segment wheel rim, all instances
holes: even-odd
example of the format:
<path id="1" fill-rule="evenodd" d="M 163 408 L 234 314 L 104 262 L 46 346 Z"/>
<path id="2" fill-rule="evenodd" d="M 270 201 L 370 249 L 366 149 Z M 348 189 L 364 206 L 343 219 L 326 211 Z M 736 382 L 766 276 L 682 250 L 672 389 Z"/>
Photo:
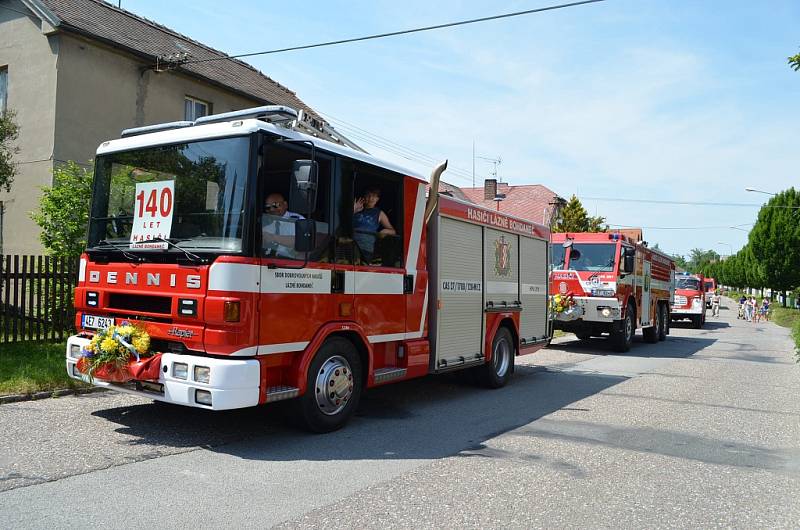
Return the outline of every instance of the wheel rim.
<path id="1" fill-rule="evenodd" d="M 493 359 L 496 375 L 499 377 L 504 377 L 509 369 L 511 348 L 506 338 L 501 338 L 495 345 L 493 353 Z"/>
<path id="2" fill-rule="evenodd" d="M 317 374 L 315 384 L 316 402 L 321 412 L 329 416 L 337 414 L 345 408 L 353 393 L 353 376 L 350 364 L 344 357 L 336 355 L 331 357 L 325 361 Z"/>
<path id="3" fill-rule="evenodd" d="M 627 314 L 625 328 L 626 334 L 626 340 L 628 341 L 632 340 L 632 332 L 633 328 L 632 317 L 630 313 Z"/>

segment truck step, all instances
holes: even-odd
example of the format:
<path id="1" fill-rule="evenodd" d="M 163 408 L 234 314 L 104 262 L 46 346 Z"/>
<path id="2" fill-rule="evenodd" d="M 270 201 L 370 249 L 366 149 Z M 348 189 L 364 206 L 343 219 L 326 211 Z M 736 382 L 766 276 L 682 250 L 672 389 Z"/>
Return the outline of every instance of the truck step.
<path id="1" fill-rule="evenodd" d="M 375 383 L 380 383 L 396 379 L 405 377 L 407 370 L 406 368 L 390 367 L 387 367 L 376 370 L 374 374 L 374 379 Z"/>
<path id="2" fill-rule="evenodd" d="M 298 396 L 299 389 L 295 387 L 285 386 L 274 386 L 267 389 L 266 398 L 266 402 L 269 403 L 293 398 Z"/>

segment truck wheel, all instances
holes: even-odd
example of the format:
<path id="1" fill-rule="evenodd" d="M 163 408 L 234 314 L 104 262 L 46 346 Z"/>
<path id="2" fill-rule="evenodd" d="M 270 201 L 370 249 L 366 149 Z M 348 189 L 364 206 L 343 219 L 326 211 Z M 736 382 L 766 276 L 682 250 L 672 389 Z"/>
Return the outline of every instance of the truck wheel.
<path id="1" fill-rule="evenodd" d="M 664 341 L 668 333 L 669 321 L 669 317 L 666 305 L 660 303 L 659 307 L 660 323 L 658 334 L 658 341 Z"/>
<path id="2" fill-rule="evenodd" d="M 692 326 L 694 329 L 698 329 L 702 328 L 703 323 L 702 321 L 702 317 L 698 315 L 699 316 L 693 316 L 692 319 Z"/>
<path id="3" fill-rule="evenodd" d="M 588 340 L 592 337 L 591 333 L 587 332 L 575 332 L 576 337 L 581 340 Z"/>
<path id="4" fill-rule="evenodd" d="M 652 326 L 642 329 L 643 337 L 646 343 L 656 343 L 658 340 L 659 330 L 661 326 L 660 313 L 660 309 L 658 306 L 655 315 L 655 321 Z"/>
<path id="5" fill-rule="evenodd" d="M 489 388 L 500 388 L 506 385 L 510 378 L 513 371 L 515 355 L 515 348 L 512 335 L 506 327 L 500 327 L 497 331 L 492 342 L 492 359 L 487 363 L 479 368 L 478 373 L 480 383 Z"/>
<path id="6" fill-rule="evenodd" d="M 623 353 L 629 351 L 633 342 L 634 330 L 634 321 L 633 312 L 630 308 L 626 311 L 626 315 L 622 322 L 622 329 L 620 330 L 615 327 L 611 334 L 612 346 L 615 351 Z"/>
<path id="7" fill-rule="evenodd" d="M 335 337 L 327 339 L 315 356 L 308 370 L 306 393 L 295 401 L 294 417 L 299 426 L 312 432 L 321 433 L 330 432 L 343 427 L 357 407 L 362 390 L 362 372 L 361 361 L 355 348 L 351 342 L 341 337 Z"/>

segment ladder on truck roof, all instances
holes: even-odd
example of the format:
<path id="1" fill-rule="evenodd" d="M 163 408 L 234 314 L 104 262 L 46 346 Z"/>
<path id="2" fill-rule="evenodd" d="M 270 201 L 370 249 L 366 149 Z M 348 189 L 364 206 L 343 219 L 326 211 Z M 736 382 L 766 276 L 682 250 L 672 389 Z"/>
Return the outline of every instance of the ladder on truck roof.
<path id="1" fill-rule="evenodd" d="M 303 113 L 289 107 L 280 105 L 268 105 L 201 117 L 193 121 L 179 121 L 126 129 L 121 132 L 122 138 L 155 132 L 228 121 L 250 119 L 256 119 L 293 129 L 298 128 L 298 123 Z"/>

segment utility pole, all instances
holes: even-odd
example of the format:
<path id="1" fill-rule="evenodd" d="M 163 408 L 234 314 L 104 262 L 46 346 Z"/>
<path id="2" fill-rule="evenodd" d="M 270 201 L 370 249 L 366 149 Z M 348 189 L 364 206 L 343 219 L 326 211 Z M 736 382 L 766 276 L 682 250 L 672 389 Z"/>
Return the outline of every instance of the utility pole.
<path id="1" fill-rule="evenodd" d="M 475 142 L 473 138 L 472 149 L 472 187 L 475 188 Z"/>

